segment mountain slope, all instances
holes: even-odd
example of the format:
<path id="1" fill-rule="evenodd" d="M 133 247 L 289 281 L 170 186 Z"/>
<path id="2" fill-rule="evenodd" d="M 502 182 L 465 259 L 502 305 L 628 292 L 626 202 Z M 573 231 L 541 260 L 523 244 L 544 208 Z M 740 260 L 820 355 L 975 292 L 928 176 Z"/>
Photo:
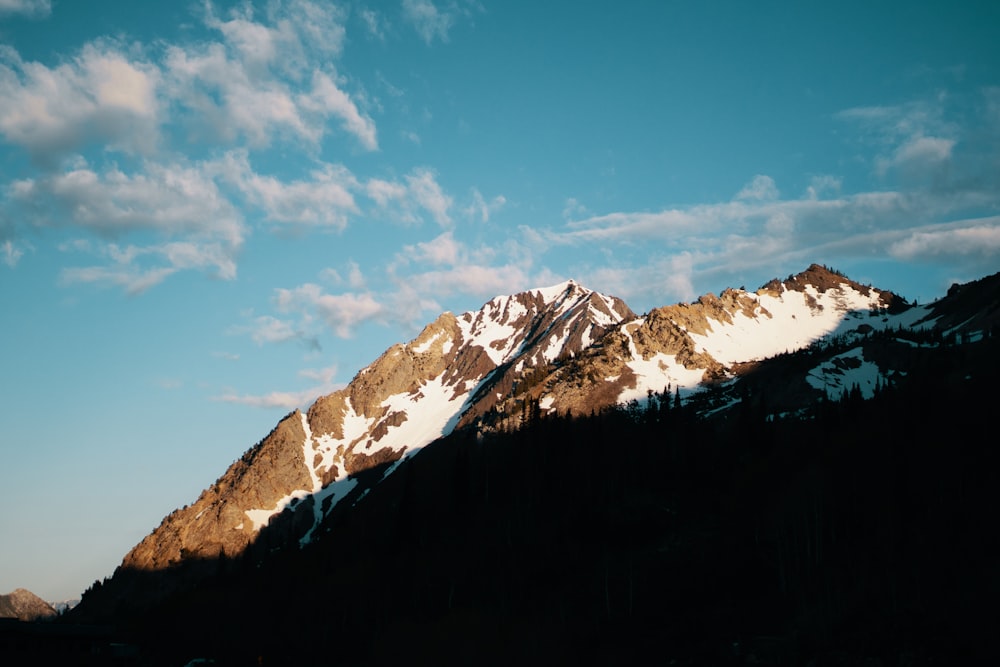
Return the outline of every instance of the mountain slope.
<path id="1" fill-rule="evenodd" d="M 684 398 L 680 407 L 655 395 L 647 404 L 580 415 L 530 413 L 515 429 L 458 429 L 402 462 L 356 504 L 339 503 L 307 546 L 271 551 L 272 520 L 246 557 L 213 563 L 216 568 L 195 586 L 139 613 L 116 614 L 128 638 L 165 665 L 181 664 L 195 654 L 230 664 L 554 664 L 646 664 L 652 656 L 664 664 L 791 665 L 814 664 L 997 664 L 990 614 L 981 613 L 997 595 L 993 509 L 1000 501 L 998 453 L 990 438 L 996 372 L 1000 371 L 1000 338 L 989 333 L 935 344 L 940 331 L 850 333 L 849 337 L 758 363 L 756 369 Z M 769 419 L 751 392 L 732 411 L 703 416 L 700 398 L 741 384 L 755 391 L 779 361 L 781 377 L 860 342 L 866 355 L 883 345 L 909 358 L 881 359 L 906 372 L 865 402 L 855 393 L 813 405 L 801 418 Z M 141 593 L 156 589 L 164 580 L 147 573 Z M 917 346 L 893 342 L 904 333 Z"/>
<path id="2" fill-rule="evenodd" d="M 257 543 L 265 552 L 306 545 L 333 528 L 329 520 L 336 508 L 353 507 L 413 454 L 440 437 L 466 427 L 480 434 L 507 431 L 541 414 L 587 415 L 668 389 L 680 391 L 705 413 L 723 414 L 766 393 L 771 415 L 799 410 L 822 397 L 837 398 L 866 376 L 874 387 L 897 372 L 888 368 L 901 353 L 874 348 L 873 332 L 955 332 L 996 321 L 996 276 L 927 306 L 912 307 L 892 293 L 861 285 L 816 264 L 797 275 L 771 282 L 755 292 L 727 289 L 719 297 L 709 294 L 693 303 L 662 307 L 638 318 L 621 300 L 592 292 L 572 282 L 492 300 L 479 309 L 458 316 L 445 312 L 409 343 L 393 346 L 341 390 L 318 399 L 307 411 L 288 414 L 265 439 L 249 450 L 191 505 L 171 514 L 124 559 L 112 582 L 115 601 L 151 599 L 195 583 Z M 181 571 L 151 588 L 131 573 Z M 986 298 L 993 298 L 989 318 L 977 317 Z M 865 356 L 881 359 L 874 376 L 868 370 L 876 363 Z M 916 342 L 892 343 L 904 348 Z"/>
<path id="3" fill-rule="evenodd" d="M 251 449 L 190 506 L 173 513 L 124 558 L 124 569 L 159 570 L 192 558 L 232 557 L 241 553 L 270 519 L 287 508 L 294 508 L 293 536 L 305 544 L 331 508 L 356 490 L 359 473 L 396 462 L 452 430 L 461 419 L 491 409 L 530 368 L 579 353 L 622 322 L 636 317 L 621 300 L 591 292 L 571 281 L 556 286 L 493 299 L 479 310 L 456 316 L 447 312 L 425 328 L 411 343 L 392 346 L 341 390 L 318 399 L 306 413 L 295 411 L 284 418 L 268 436 Z"/>

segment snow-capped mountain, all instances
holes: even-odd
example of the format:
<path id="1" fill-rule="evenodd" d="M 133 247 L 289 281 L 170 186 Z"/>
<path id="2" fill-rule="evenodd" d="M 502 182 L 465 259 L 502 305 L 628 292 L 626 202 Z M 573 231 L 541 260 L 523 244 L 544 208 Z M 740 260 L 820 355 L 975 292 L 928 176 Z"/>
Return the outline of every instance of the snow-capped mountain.
<path id="1" fill-rule="evenodd" d="M 442 314 L 409 343 L 392 346 L 341 390 L 320 398 L 305 412 L 293 411 L 231 467 L 191 505 L 174 512 L 124 558 L 123 568 L 143 571 L 160 570 L 191 559 L 237 556 L 269 525 L 278 546 L 310 543 L 333 508 L 346 500 L 355 502 L 402 461 L 456 428 L 493 429 L 515 425 L 530 404 L 543 413 L 587 414 L 670 388 L 690 396 L 712 386 L 723 390 L 710 409 L 717 410 L 738 401 L 724 390 L 769 358 L 821 345 L 826 341 L 864 340 L 872 331 L 930 328 L 939 318 L 940 303 L 916 308 L 894 294 L 857 283 L 823 267 L 814 264 L 801 274 L 770 282 L 755 292 L 735 288 L 636 316 L 621 299 L 593 292 L 573 282 L 492 299 L 477 311 Z M 799 377 L 784 379 L 798 396 L 835 396 L 861 381 L 871 383 L 890 371 L 871 371 L 860 346 L 820 358 Z"/>
<path id="2" fill-rule="evenodd" d="M 113 624 L 163 664 L 182 664 L 193 655 L 213 656 L 231 664 L 509 664 L 518 662 L 640 664 L 655 654 L 683 663 L 769 664 L 842 663 L 845 645 L 857 656 L 888 655 L 894 663 L 922 654 L 944 663 L 994 664 L 995 642 L 980 610 L 996 597 L 992 508 L 997 505 L 997 452 L 989 439 L 1000 354 L 1000 273 L 953 289 L 935 303 L 919 306 L 816 265 L 753 292 L 735 288 L 636 316 L 620 301 L 570 283 L 494 299 L 475 312 L 441 315 L 409 343 L 392 347 L 343 388 L 288 416 L 189 506 L 175 512 L 128 554 L 114 576 L 94 585 L 66 618 L 77 623 Z M 898 638 L 898 651 L 879 653 L 886 636 Z"/>
<path id="3" fill-rule="evenodd" d="M 495 407 L 529 371 L 581 353 L 623 322 L 635 320 L 635 314 L 620 299 L 604 296 L 570 281 L 555 286 L 492 299 L 479 310 L 462 314 L 444 313 L 407 344 L 395 344 L 361 372 L 343 389 L 318 399 L 306 413 L 296 411 L 285 417 L 267 437 L 251 449 L 192 505 L 173 513 L 126 556 L 123 566 L 143 570 L 162 569 L 188 558 L 238 555 L 270 520 L 287 508 L 295 509 L 295 538 L 306 543 L 332 507 L 354 492 L 363 471 L 393 464 L 453 430 L 458 423 Z"/>

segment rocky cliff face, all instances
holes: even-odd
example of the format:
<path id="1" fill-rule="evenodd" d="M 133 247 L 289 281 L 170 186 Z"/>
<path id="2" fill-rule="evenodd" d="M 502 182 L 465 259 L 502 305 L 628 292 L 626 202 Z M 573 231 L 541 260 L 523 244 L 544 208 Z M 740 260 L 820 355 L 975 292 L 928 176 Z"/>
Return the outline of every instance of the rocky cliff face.
<path id="1" fill-rule="evenodd" d="M 899 298 L 892 293 L 864 286 L 816 264 L 784 281 L 772 281 L 755 292 L 727 288 L 719 297 L 708 293 L 695 301 L 657 308 L 642 317 L 626 322 L 570 363 L 554 371 L 535 394 L 546 410 L 581 412 L 644 397 L 650 391 L 661 392 L 668 387 L 692 388 L 737 377 L 744 364 L 808 346 L 816 340 L 870 325 L 870 315 L 900 304 Z"/>
<path id="2" fill-rule="evenodd" d="M 290 522 L 292 538 L 306 543 L 332 507 L 355 491 L 360 473 L 393 464 L 453 429 L 458 423 L 470 423 L 502 403 L 536 369 L 579 354 L 636 315 L 620 300 L 591 292 L 571 281 L 553 287 L 493 299 L 477 311 L 442 315 L 408 343 L 392 346 L 341 390 L 320 398 L 304 413 L 296 411 L 286 416 L 271 433 L 235 463 L 191 505 L 172 513 L 123 559 L 123 568 L 142 571 L 160 570 L 191 559 L 239 555 L 273 517 L 288 508 L 297 516 Z"/>
<path id="3" fill-rule="evenodd" d="M 49 604 L 30 591 L 20 588 L 8 594 L 0 595 L 0 618 L 11 617 L 24 621 L 33 621 L 57 615 L 56 610 Z"/>

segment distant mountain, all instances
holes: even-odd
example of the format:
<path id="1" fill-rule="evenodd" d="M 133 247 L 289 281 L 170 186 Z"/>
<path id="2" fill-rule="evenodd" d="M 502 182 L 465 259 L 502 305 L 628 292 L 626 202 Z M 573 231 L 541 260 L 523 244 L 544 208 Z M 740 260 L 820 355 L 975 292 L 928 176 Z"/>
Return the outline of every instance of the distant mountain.
<path id="1" fill-rule="evenodd" d="M 0 618 L 16 618 L 22 621 L 34 621 L 57 615 L 57 611 L 49 604 L 30 591 L 19 587 L 11 593 L 0 595 Z"/>
<path id="2" fill-rule="evenodd" d="M 1000 273 L 953 289 L 941 300 L 922 306 L 815 265 L 754 292 L 732 289 L 637 316 L 622 301 L 570 283 L 493 299 L 476 312 L 441 315 L 408 344 L 393 346 L 343 388 L 286 417 L 188 507 L 176 511 L 129 553 L 113 576 L 91 588 L 70 616 L 82 622 L 124 622 L 152 643 L 169 626 L 200 653 L 269 651 L 313 661 L 329 654 L 317 644 L 284 644 L 279 638 L 312 631 L 333 632 L 355 661 L 395 662 L 410 653 L 368 644 L 385 631 L 401 635 L 428 656 L 453 655 L 455 664 L 482 659 L 488 647 L 515 646 L 535 657 L 574 641 L 573 659 L 584 659 L 593 631 L 610 633 L 598 655 L 627 655 L 661 632 L 675 639 L 677 656 L 690 660 L 734 650 L 729 664 L 753 663 L 738 647 L 750 630 L 766 662 L 808 662 L 844 632 L 870 643 L 882 621 L 858 625 L 870 587 L 880 590 L 871 608 L 887 618 L 906 608 L 899 632 L 916 638 L 928 604 L 963 605 L 935 583 L 941 567 L 956 568 L 966 577 L 986 576 L 977 559 L 964 571 L 942 545 L 960 510 L 969 526 L 987 520 L 976 507 L 992 507 L 990 451 L 979 447 L 999 361 Z M 217 627 L 220 617 L 239 628 L 266 625 L 272 632 L 247 644 Z M 434 636 L 485 643 L 481 649 L 435 646 Z M 968 551 L 983 547 L 975 532 L 948 537 Z M 963 642 L 976 619 L 960 614 L 967 627 L 944 633 Z M 684 613 L 704 624 L 683 633 Z M 884 598 L 879 576 L 899 587 Z M 934 447 L 964 433 L 946 454 Z M 940 657 L 980 656 L 957 649 Z M 911 570 L 897 577 L 892 560 Z M 874 655 L 868 644 L 851 655 Z M 494 659 L 519 659 L 507 649 Z M 904 661 L 898 650 L 882 661 Z"/>

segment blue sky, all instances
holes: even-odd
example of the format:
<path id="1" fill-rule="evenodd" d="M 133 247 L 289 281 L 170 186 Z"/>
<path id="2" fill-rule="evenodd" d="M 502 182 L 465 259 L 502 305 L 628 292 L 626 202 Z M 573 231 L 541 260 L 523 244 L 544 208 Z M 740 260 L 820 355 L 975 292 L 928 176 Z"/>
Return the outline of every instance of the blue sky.
<path id="1" fill-rule="evenodd" d="M 411 338 L 442 310 L 473 310 L 493 296 L 574 278 L 590 288 L 622 297 L 638 312 L 732 286 L 755 287 L 818 262 L 921 302 L 940 296 L 953 283 L 1000 270 L 1000 5 L 994 2 L 571 2 L 427 0 L 139 3 L 110 0 L 0 0 L 0 545 L 0 593 L 24 586 L 50 599 L 72 597 L 111 572 L 128 550 L 175 508 L 190 502 L 286 412 L 342 385 L 392 343 Z"/>

